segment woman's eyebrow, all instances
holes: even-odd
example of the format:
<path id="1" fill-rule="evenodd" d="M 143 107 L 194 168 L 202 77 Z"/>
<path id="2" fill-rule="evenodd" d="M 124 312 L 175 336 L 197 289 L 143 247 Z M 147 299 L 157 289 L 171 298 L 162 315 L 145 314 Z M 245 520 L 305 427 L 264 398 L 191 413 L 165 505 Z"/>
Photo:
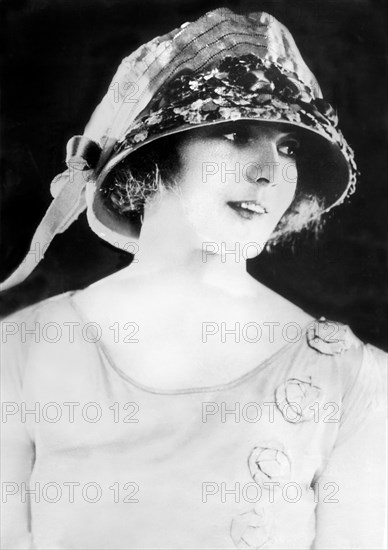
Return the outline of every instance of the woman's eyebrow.
<path id="1" fill-rule="evenodd" d="M 279 137 L 281 138 L 285 137 L 294 138 L 300 139 L 300 136 L 298 132 L 296 131 L 288 130 L 290 131 L 283 130 L 285 131 L 279 131 Z"/>
<path id="2" fill-rule="evenodd" d="M 281 134 L 288 135 L 299 135 L 300 132 L 298 128 L 295 128 L 295 126 L 291 126 L 286 124 L 278 124 L 277 128 L 279 133 Z"/>

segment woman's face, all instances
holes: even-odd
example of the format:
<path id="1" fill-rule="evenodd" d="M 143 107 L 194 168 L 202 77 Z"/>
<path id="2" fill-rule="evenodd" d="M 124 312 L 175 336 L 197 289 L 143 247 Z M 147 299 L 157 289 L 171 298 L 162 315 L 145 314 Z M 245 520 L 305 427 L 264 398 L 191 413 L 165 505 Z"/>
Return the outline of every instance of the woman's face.
<path id="1" fill-rule="evenodd" d="M 297 179 L 296 158 L 299 146 L 297 135 L 291 126 L 275 123 L 261 123 L 245 121 L 214 125 L 181 133 L 182 139 L 178 147 L 181 165 L 178 182 L 179 196 L 186 216 L 198 237 L 198 245 L 204 250 L 220 253 L 234 251 L 245 259 L 257 256 L 263 249 L 271 234 L 281 218 L 292 202 L 295 194 Z"/>

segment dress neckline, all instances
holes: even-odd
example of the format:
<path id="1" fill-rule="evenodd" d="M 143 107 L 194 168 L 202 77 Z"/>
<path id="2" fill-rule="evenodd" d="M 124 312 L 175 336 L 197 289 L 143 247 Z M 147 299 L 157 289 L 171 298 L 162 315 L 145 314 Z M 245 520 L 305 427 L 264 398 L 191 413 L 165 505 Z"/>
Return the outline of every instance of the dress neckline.
<path id="1" fill-rule="evenodd" d="M 148 393 L 162 395 L 175 395 L 218 392 L 234 388 L 253 377 L 259 372 L 268 367 L 280 357 L 287 352 L 292 345 L 295 346 L 306 340 L 306 336 L 307 330 L 318 320 L 312 319 L 301 328 L 301 338 L 294 342 L 287 342 L 271 355 L 247 372 L 228 382 L 223 383 L 210 386 L 201 386 L 184 388 L 168 389 L 155 388 L 141 383 L 137 381 L 121 369 L 116 363 L 103 341 L 97 340 L 95 344 L 98 350 L 107 361 L 112 369 L 123 379 L 138 389 Z M 81 309 L 72 297 L 79 291 L 70 291 L 68 295 L 70 303 L 73 309 L 81 319 L 83 323 L 89 322 Z"/>

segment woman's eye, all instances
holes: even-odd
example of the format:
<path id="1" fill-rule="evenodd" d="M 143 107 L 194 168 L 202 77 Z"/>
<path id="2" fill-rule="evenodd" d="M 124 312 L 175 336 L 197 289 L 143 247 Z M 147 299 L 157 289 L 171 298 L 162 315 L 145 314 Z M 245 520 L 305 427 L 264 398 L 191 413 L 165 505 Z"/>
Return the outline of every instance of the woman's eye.
<path id="1" fill-rule="evenodd" d="M 278 150 L 282 155 L 290 157 L 294 157 L 298 154 L 297 153 L 300 148 L 300 142 L 295 139 L 291 139 L 293 140 L 289 140 L 285 141 L 278 145 Z"/>
<path id="2" fill-rule="evenodd" d="M 231 132 L 233 133 L 223 134 L 223 137 L 230 141 L 235 141 L 236 136 L 236 132 Z"/>

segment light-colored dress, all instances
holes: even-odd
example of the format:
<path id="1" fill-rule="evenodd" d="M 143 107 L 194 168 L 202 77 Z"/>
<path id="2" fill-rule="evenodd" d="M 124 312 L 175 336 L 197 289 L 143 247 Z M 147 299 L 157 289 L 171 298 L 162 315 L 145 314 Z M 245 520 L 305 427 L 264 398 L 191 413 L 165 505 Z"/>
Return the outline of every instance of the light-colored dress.
<path id="1" fill-rule="evenodd" d="M 144 549 L 311 548 L 315 536 L 316 506 L 337 501 L 340 490 L 335 481 L 320 487 L 320 473 L 329 471 L 331 452 L 354 434 L 380 400 L 381 376 L 375 348 L 362 344 L 346 327 L 318 322 L 304 329 L 301 339 L 286 343 L 277 353 L 243 376 L 223 385 L 169 391 L 143 386 L 126 375 L 110 357 L 94 325 L 85 319 L 68 292 L 16 313 L 3 321 L 3 371 L 4 429 L 21 455 L 8 457 L 14 477 L 2 480 L 8 483 L 3 511 L 13 532 L 21 534 L 18 548 L 60 549 Z M 21 526 L 20 513 L 25 514 L 25 532 Z M 385 354 L 381 354 L 382 366 L 386 361 Z"/>

